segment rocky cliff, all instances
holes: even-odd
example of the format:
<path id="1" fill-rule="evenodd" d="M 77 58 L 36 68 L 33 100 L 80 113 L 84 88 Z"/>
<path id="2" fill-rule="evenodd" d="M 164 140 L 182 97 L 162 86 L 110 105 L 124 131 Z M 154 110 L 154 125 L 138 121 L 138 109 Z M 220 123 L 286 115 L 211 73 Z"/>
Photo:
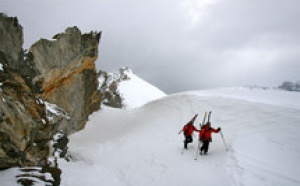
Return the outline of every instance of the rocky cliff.
<path id="1" fill-rule="evenodd" d="M 98 83 L 95 62 L 98 56 L 98 46 L 101 34 L 92 32 L 88 34 L 81 34 L 80 30 L 76 27 L 72 27 L 67 29 L 64 33 L 58 34 L 51 41 L 42 39 L 33 44 L 29 51 L 30 63 L 35 64 L 38 74 L 33 78 L 33 82 L 41 86 L 41 93 L 37 92 L 41 98 L 62 108 L 69 114 L 68 120 L 61 121 L 58 130 L 63 130 L 65 133 L 70 134 L 83 128 L 89 115 L 95 110 L 99 109 L 101 97 L 101 93 L 98 89 Z"/>
<path id="2" fill-rule="evenodd" d="M 47 117 L 46 118 L 45 106 L 40 100 L 32 91 L 30 87 L 26 84 L 24 79 L 18 72 L 24 67 L 22 45 L 23 41 L 22 28 L 18 23 L 17 18 L 8 18 L 1 14 L 0 17 L 0 73 L 0 153 L 0 169 L 8 168 L 12 166 L 37 165 L 41 165 L 46 164 L 49 151 L 49 149 L 47 144 L 51 138 L 51 134 Z"/>
<path id="3" fill-rule="evenodd" d="M 51 41 L 42 39 L 33 44 L 29 51 L 22 50 L 23 38 L 22 28 L 18 22 L 17 18 L 8 17 L 4 14 L 0 14 L 0 169 L 3 169 L 14 166 L 39 165 L 46 165 L 49 154 L 49 142 L 57 131 L 69 135 L 85 127 L 88 116 L 95 110 L 99 109 L 102 97 L 102 93 L 98 89 L 98 76 L 96 72 L 95 63 L 98 56 L 98 45 L 102 33 L 91 32 L 83 35 L 77 27 L 67 28 L 65 32 L 55 35 Z M 46 107 L 50 104 L 54 104 L 60 109 L 62 114 L 53 113 Z"/>

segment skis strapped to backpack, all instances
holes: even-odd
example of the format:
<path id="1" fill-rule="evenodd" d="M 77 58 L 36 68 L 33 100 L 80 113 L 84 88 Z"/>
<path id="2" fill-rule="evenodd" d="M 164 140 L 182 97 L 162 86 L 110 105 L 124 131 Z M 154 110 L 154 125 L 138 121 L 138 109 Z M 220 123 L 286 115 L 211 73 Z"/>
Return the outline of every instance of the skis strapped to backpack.
<path id="1" fill-rule="evenodd" d="M 202 123 L 199 123 L 199 131 L 201 128 L 205 123 L 206 118 L 207 116 L 207 112 L 205 110 L 204 117 Z"/>
<path id="2" fill-rule="evenodd" d="M 211 115 L 212 111 L 211 110 L 208 114 L 208 122 L 210 122 Z"/>

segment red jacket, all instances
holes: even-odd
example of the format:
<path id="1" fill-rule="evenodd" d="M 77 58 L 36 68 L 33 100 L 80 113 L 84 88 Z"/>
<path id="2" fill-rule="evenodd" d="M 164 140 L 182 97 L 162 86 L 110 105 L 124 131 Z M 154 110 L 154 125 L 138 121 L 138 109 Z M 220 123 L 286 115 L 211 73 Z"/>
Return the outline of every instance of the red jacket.
<path id="1" fill-rule="evenodd" d="M 194 131 L 200 132 L 195 126 L 190 123 L 189 123 L 185 125 L 183 129 L 184 134 L 187 136 L 188 136 L 192 135 Z"/>
<path id="2" fill-rule="evenodd" d="M 211 142 L 212 140 L 211 135 L 212 131 L 213 133 L 217 133 L 221 130 L 217 129 L 219 130 L 213 128 L 208 125 L 204 125 L 203 127 L 202 125 L 199 135 L 200 139 L 204 141 L 209 141 Z"/>

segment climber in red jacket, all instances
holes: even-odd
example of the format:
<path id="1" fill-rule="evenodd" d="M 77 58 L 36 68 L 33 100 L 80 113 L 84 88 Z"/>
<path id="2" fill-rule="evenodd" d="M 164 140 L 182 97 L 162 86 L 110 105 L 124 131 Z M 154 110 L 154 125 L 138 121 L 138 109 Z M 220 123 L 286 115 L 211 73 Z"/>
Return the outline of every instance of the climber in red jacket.
<path id="1" fill-rule="evenodd" d="M 204 154 L 207 154 L 209 148 L 209 144 L 212 140 L 211 133 L 219 133 L 221 130 L 221 128 L 215 129 L 211 127 L 211 123 L 209 122 L 206 123 L 206 124 L 202 126 L 199 134 L 199 138 L 202 143 L 202 145 L 200 149 L 200 154 L 202 155 L 204 151 Z"/>
<path id="2" fill-rule="evenodd" d="M 184 148 L 187 149 L 187 145 L 188 143 L 192 143 L 193 142 L 193 138 L 192 135 L 194 131 L 201 132 L 194 126 L 194 122 L 196 118 L 198 115 L 197 113 L 183 128 L 182 130 L 184 134 L 185 138 L 184 143 Z"/>

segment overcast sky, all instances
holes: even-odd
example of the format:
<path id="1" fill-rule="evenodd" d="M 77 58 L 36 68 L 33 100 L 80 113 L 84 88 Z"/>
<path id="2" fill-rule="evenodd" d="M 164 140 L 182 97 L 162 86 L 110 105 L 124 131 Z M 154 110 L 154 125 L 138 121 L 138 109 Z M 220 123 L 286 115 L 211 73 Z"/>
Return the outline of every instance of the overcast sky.
<path id="1" fill-rule="evenodd" d="M 300 81 L 300 0 L 294 0 L 104 0 L 28 0 L 24 1 L 16 0 L 0 0 L 0 11 L 10 16 L 17 17 L 24 30 L 24 48 L 28 48 L 36 41 L 41 38 L 51 39 L 57 33 L 64 32 L 67 27 L 77 26 L 83 33 L 93 31 L 103 31 L 97 64 L 98 69 L 102 69 L 111 72 L 117 71 L 120 67 L 127 66 L 132 69 L 134 73 L 168 93 L 224 86 L 254 85 L 274 87 L 285 81 Z"/>

